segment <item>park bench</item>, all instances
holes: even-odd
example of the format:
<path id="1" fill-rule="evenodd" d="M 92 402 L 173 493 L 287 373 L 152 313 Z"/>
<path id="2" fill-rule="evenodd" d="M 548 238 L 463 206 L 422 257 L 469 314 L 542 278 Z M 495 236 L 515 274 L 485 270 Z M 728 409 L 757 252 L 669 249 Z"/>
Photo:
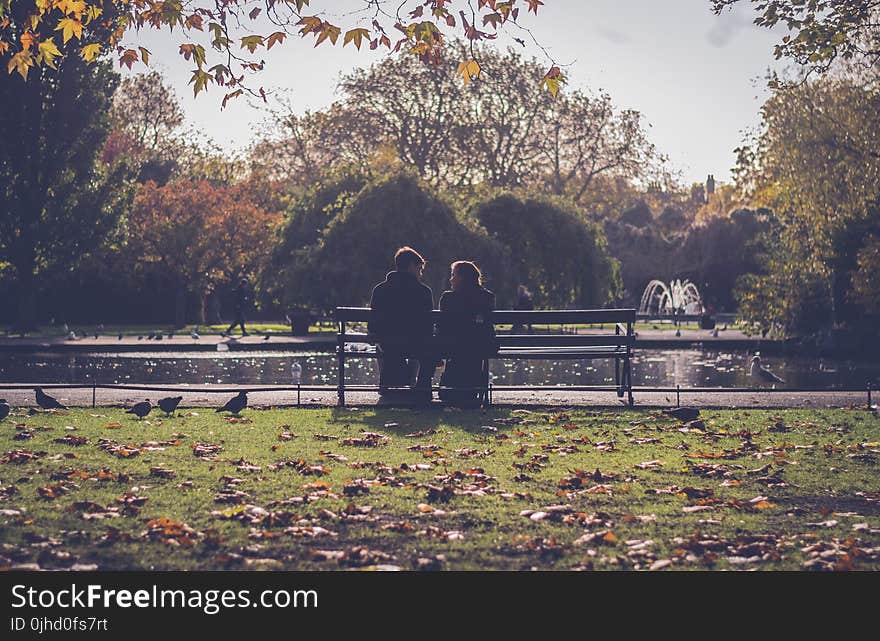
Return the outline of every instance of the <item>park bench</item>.
<path id="1" fill-rule="evenodd" d="M 540 359 L 544 360 L 597 359 L 613 359 L 615 367 L 615 386 L 573 386 L 557 387 L 541 385 L 517 386 L 517 390 L 565 389 L 570 390 L 600 390 L 615 391 L 620 399 L 627 395 L 628 405 L 633 406 L 631 367 L 631 360 L 635 343 L 634 325 L 636 318 L 636 309 L 600 309 L 596 310 L 552 310 L 530 311 L 496 310 L 487 321 L 495 325 L 498 349 L 483 362 L 484 384 L 480 391 L 482 401 L 491 403 L 491 386 L 489 380 L 489 359 Z M 345 379 L 345 363 L 348 358 L 377 358 L 377 337 L 364 331 L 371 318 L 372 310 L 368 308 L 350 307 L 336 307 L 335 318 L 338 328 L 336 349 L 338 403 L 345 406 L 345 391 L 377 391 L 379 386 L 347 386 Z M 427 348 L 440 357 L 450 354 L 451 344 L 434 336 L 426 345 L 412 346 L 418 348 Z M 585 333 L 569 333 L 566 328 L 583 325 L 599 325 L 600 329 Z M 529 333 L 509 333 L 498 326 L 524 327 L 530 326 L 534 329 Z M 431 312 L 435 328 L 445 312 L 435 310 Z"/>

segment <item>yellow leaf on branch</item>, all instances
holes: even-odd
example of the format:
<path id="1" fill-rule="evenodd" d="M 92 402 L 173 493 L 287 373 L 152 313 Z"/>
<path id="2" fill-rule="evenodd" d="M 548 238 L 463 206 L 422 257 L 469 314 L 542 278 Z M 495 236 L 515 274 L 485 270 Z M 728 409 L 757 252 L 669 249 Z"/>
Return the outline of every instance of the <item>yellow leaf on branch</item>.
<path id="1" fill-rule="evenodd" d="M 64 18 L 59 21 L 55 31 L 63 31 L 63 42 L 66 44 L 74 35 L 77 39 L 81 39 L 83 27 L 82 23 L 76 19 L 68 18 Z"/>
<path id="2" fill-rule="evenodd" d="M 84 46 L 81 50 L 81 57 L 87 62 L 91 62 L 95 60 L 100 53 L 101 45 L 96 43 L 95 43 Z"/>
<path id="3" fill-rule="evenodd" d="M 55 70 L 56 67 L 55 62 L 55 58 L 62 55 L 54 43 L 52 38 L 48 38 L 47 40 L 39 43 L 38 48 L 39 53 L 37 59 L 37 63 L 44 63 Z"/>
<path id="4" fill-rule="evenodd" d="M 347 45 L 349 42 L 353 42 L 358 50 L 360 49 L 363 38 L 369 38 L 369 31 L 364 28 L 357 28 L 347 31 L 344 37 L 344 41 L 343 46 Z"/>
<path id="5" fill-rule="evenodd" d="M 457 75 L 461 77 L 464 83 L 467 84 L 473 78 L 478 78 L 480 74 L 481 70 L 479 63 L 475 60 L 468 61 L 464 61 L 459 64 L 457 71 Z"/>
<path id="6" fill-rule="evenodd" d="M 13 71 L 17 71 L 25 81 L 27 77 L 29 69 L 33 64 L 33 57 L 28 51 L 20 51 L 11 57 L 8 64 L 8 72 L 10 75 Z"/>

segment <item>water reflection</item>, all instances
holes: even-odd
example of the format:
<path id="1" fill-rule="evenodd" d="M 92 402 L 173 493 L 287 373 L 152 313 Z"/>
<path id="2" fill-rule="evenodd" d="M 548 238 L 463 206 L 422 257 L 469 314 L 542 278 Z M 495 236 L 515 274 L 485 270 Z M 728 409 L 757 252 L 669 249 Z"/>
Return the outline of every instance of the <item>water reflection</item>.
<path id="1" fill-rule="evenodd" d="M 299 363 L 302 385 L 334 385 L 336 380 L 335 356 L 325 353 L 268 352 L 226 352 L 159 353 L 147 352 L 116 354 L 105 353 L 66 355 L 52 354 L 5 354 L 0 357 L 0 381 L 23 383 L 49 382 L 92 383 L 206 384 L 292 384 L 292 365 Z M 668 350 L 640 349 L 633 361 L 633 381 L 635 386 L 681 387 L 749 387 L 755 385 L 748 376 L 749 353 L 698 349 Z M 880 386 L 880 362 L 820 359 L 798 356 L 763 357 L 762 363 L 787 381 L 783 387 L 863 387 L 869 379 L 875 387 Z M 550 384 L 558 385 L 606 385 L 614 382 L 613 362 L 605 360 L 522 361 L 492 361 L 492 381 L 500 385 Z M 349 359 L 346 364 L 346 382 L 352 384 L 373 384 L 378 378 L 374 359 Z"/>

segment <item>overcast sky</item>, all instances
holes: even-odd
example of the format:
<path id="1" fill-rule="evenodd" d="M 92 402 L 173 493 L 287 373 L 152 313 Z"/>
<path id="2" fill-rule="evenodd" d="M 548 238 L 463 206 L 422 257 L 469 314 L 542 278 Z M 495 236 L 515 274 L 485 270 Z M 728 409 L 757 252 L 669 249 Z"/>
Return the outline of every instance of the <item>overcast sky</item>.
<path id="1" fill-rule="evenodd" d="M 566 68 L 570 86 L 608 91 L 617 107 L 637 109 L 643 114 L 652 141 L 687 181 L 703 181 L 709 173 L 722 182 L 728 180 L 735 160 L 734 149 L 741 143 L 744 131 L 759 125 L 759 109 L 767 95 L 764 77 L 774 62 L 771 50 L 782 34 L 754 27 L 748 3 L 719 17 L 711 13 L 709 0 L 546 0 L 537 17 L 520 18 L 559 64 L 572 64 Z M 323 45 L 314 49 L 312 36 L 304 40 L 294 36 L 265 54 L 266 67 L 256 83 L 268 89 L 287 89 L 297 111 L 322 109 L 333 101 L 339 76 L 357 66 L 367 66 L 380 58 L 376 52 Z M 183 39 L 179 33 L 144 32 L 139 40 L 151 51 L 151 66 L 164 73 L 176 92 L 192 125 L 229 150 L 246 146 L 264 114 L 246 100 L 238 99 L 221 112 L 222 88 L 213 87 L 194 100 L 188 82 L 193 65 L 176 54 Z M 357 5 L 357 0 L 321 0 L 314 7 Z M 544 56 L 537 46 L 529 46 L 527 52 L 540 58 Z M 336 22 L 351 25 L 351 17 Z M 143 64 L 133 69 L 144 71 Z"/>

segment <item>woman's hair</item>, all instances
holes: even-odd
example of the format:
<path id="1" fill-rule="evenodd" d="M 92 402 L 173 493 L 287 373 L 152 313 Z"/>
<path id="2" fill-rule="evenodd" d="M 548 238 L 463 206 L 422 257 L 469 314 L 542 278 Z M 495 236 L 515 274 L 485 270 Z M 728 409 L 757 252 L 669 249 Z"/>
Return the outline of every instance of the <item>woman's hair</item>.
<path id="1" fill-rule="evenodd" d="M 452 271 L 458 274 L 459 278 L 461 278 L 464 284 L 475 286 L 482 286 L 482 274 L 476 264 L 471 261 L 462 260 L 453 262 L 451 266 Z"/>

